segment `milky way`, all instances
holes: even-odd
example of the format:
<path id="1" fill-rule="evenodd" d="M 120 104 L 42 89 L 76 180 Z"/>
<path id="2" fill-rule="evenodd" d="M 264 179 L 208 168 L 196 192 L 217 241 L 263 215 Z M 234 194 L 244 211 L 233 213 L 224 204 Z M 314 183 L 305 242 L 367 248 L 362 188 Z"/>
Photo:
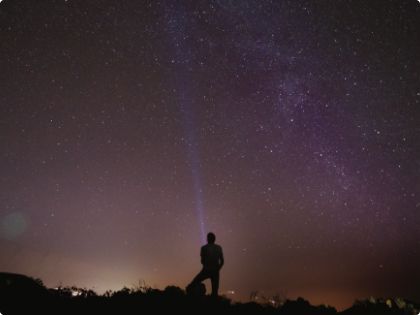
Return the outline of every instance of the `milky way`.
<path id="1" fill-rule="evenodd" d="M 159 288 L 172 284 L 185 287 L 200 268 L 199 249 L 208 230 L 216 233 L 218 243 L 223 246 L 226 262 L 221 275 L 221 291 L 234 299 L 247 300 L 252 290 L 266 296 L 278 293 L 290 298 L 302 296 L 314 303 L 327 303 L 343 308 L 358 298 L 373 296 L 399 296 L 420 300 L 420 142 L 420 6 L 417 0 L 373 1 L 129 1 L 65 0 L 35 1 L 3 0 L 0 5 L 0 135 L 1 139 L 0 242 L 0 270 L 40 277 L 50 287 L 58 284 L 84 286 L 101 291 L 134 285 L 140 280 Z"/>

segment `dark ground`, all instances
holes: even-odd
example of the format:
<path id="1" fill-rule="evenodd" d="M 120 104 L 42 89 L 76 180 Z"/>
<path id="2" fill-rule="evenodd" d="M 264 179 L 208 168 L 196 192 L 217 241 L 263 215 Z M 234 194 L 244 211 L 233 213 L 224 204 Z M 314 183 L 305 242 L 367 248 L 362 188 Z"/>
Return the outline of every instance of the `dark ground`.
<path id="1" fill-rule="evenodd" d="M 420 309 L 420 304 L 407 301 L 400 298 L 378 299 L 371 298 L 363 301 L 356 301 L 352 307 L 341 312 L 337 312 L 335 308 L 324 306 L 313 306 L 303 298 L 282 301 L 276 306 L 251 302 L 247 303 L 235 303 L 223 297 L 215 298 L 198 294 L 186 294 L 184 290 L 171 285 L 163 290 L 152 289 L 148 287 L 140 287 L 133 289 L 126 288 L 113 292 L 109 291 L 102 295 L 97 295 L 95 291 L 73 287 L 61 287 L 57 289 L 48 289 L 43 285 L 41 280 L 15 274 L 5 273 L 0 273 L 0 313 L 4 315 L 23 314 L 33 313 L 38 314 L 261 314 L 268 315 L 272 314 L 285 315 L 333 315 L 338 314 L 345 315 L 396 314 L 417 315 Z"/>

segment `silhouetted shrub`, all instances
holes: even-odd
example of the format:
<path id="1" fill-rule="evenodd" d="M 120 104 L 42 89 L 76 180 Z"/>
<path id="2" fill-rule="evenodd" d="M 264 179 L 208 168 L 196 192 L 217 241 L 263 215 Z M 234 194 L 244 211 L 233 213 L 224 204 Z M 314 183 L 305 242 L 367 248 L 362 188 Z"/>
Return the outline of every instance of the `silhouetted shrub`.
<path id="1" fill-rule="evenodd" d="M 374 299 L 372 297 L 366 300 L 359 300 L 355 301 L 354 305 L 348 309 L 342 312 L 343 315 L 369 314 L 370 315 L 410 315 L 417 314 L 412 304 L 408 303 L 401 298 L 391 299 Z"/>
<path id="2" fill-rule="evenodd" d="M 284 314 L 303 315 L 333 315 L 337 313 L 336 308 L 328 307 L 323 305 L 319 306 L 313 306 L 307 301 L 300 297 L 296 301 L 291 300 L 287 300 L 279 309 L 279 314 L 286 315 Z"/>
<path id="3" fill-rule="evenodd" d="M 94 291 L 74 286 L 70 287 L 59 287 L 52 289 L 45 288 L 40 281 L 21 275 L 0 273 L 0 312 L 5 315 L 36 314 L 50 315 L 55 314 L 65 315 L 94 314 L 106 315 L 111 314 L 198 314 L 202 315 L 211 314 L 236 314 L 289 315 L 417 315 L 420 305 L 400 298 L 390 299 L 381 299 L 371 298 L 367 300 L 358 301 L 350 308 L 338 314 L 334 308 L 325 306 L 314 306 L 302 298 L 293 301 L 287 300 L 279 307 L 268 303 L 232 303 L 228 298 L 206 296 L 204 283 L 194 287 L 187 287 L 187 292 L 175 286 L 169 286 L 162 290 L 153 289 L 143 284 L 132 289 L 126 287 L 117 291 L 108 291 L 102 295 L 97 295 Z"/>

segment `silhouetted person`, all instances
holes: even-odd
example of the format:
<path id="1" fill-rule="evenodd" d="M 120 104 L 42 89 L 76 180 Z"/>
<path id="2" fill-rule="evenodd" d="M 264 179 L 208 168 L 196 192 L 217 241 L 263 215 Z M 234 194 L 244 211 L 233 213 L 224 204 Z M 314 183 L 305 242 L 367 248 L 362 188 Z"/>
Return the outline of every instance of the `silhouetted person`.
<path id="1" fill-rule="evenodd" d="M 193 280 L 189 286 L 194 286 L 200 283 L 205 280 L 210 278 L 212 287 L 212 296 L 218 296 L 219 280 L 219 272 L 222 267 L 224 263 L 224 259 L 221 245 L 214 244 L 216 239 L 215 234 L 210 232 L 207 236 L 207 242 L 209 243 L 201 247 L 200 255 L 201 257 L 201 263 L 204 267 L 202 269 Z"/>

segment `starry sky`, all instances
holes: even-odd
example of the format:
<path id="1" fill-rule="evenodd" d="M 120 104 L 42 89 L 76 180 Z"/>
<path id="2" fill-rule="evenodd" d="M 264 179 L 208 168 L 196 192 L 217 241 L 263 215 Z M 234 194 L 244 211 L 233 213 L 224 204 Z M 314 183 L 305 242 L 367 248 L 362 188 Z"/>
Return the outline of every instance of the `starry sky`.
<path id="1" fill-rule="evenodd" d="M 221 276 L 221 292 L 236 300 L 247 300 L 252 290 L 268 296 L 278 293 L 291 299 L 301 295 L 316 304 L 327 303 L 343 309 L 357 299 L 371 296 L 399 296 L 420 300 L 420 71 L 420 5 L 417 0 L 277 1 L 253 0 L 165 1 L 55 0 L 41 1 L 4 0 L 0 4 L 0 270 L 42 278 L 46 286 L 65 285 L 85 286 L 101 292 L 144 282 L 159 289 L 171 284 L 185 287 L 200 269 L 199 250 L 208 231 L 213 231 L 226 256 Z"/>

